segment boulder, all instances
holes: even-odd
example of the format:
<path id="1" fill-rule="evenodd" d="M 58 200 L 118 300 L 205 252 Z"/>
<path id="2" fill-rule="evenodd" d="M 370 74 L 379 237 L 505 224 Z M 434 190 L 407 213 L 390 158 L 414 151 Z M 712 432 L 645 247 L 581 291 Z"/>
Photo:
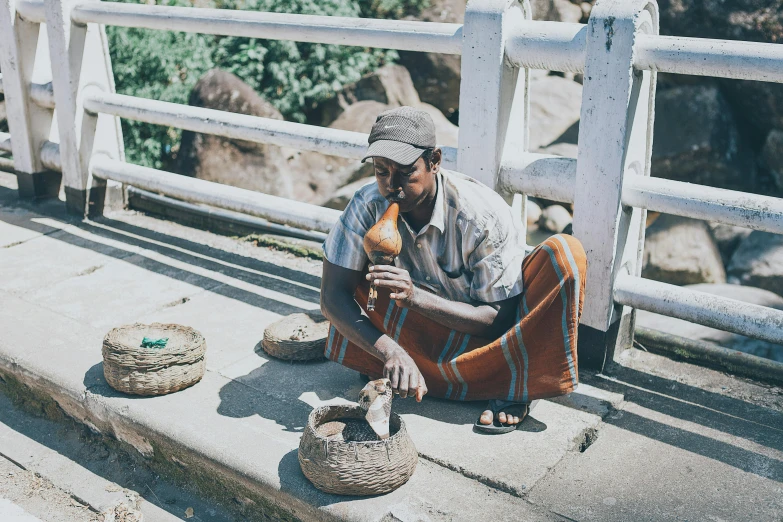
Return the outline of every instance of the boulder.
<path id="1" fill-rule="evenodd" d="M 179 173 L 202 179 L 285 197 L 294 197 L 291 176 L 280 176 L 281 168 L 285 163 L 285 153 L 278 147 L 238 140 L 233 140 L 211 135 L 184 131 L 177 159 Z M 199 79 L 189 96 L 189 105 L 280 120 L 284 119 L 281 113 L 261 97 L 248 85 L 232 74 L 218 69 L 212 69 Z"/>
<path id="2" fill-rule="evenodd" d="M 783 362 L 783 346 L 704 326 L 674 318 L 645 311 L 638 310 L 636 317 L 637 325 L 696 340 L 701 340 L 716 343 L 724 347 Z M 725 284 L 698 284 L 686 286 L 687 288 L 719 296 L 726 297 L 762 306 L 783 310 L 783 298 L 771 292 L 758 288 Z"/>
<path id="3" fill-rule="evenodd" d="M 327 126 L 336 120 L 346 107 L 359 101 L 374 101 L 394 107 L 406 105 L 415 106 L 419 104 L 420 100 L 407 69 L 399 65 L 387 65 L 375 71 L 364 76 L 357 82 L 347 86 L 333 98 L 326 102 L 319 104 L 317 116 L 313 115 L 319 121 L 320 126 Z"/>
<path id="4" fill-rule="evenodd" d="M 459 94 L 460 90 L 461 61 L 460 56 L 435 53 L 426 53 L 407 51 L 399 51 L 399 63 L 407 68 L 410 72 L 412 80 L 422 102 L 430 104 L 436 107 L 454 123 L 458 123 Z M 466 0 L 431 0 L 428 6 L 420 12 L 416 19 L 429 22 L 452 23 L 463 23 L 466 4 Z"/>
<path id="5" fill-rule="evenodd" d="M 399 63 L 409 70 L 413 84 L 419 95 L 421 101 L 435 106 L 453 122 L 457 123 L 459 105 L 461 62 L 460 56 L 435 53 L 426 53 L 407 51 L 399 51 Z"/>
<path id="6" fill-rule="evenodd" d="M 375 177 L 366 177 L 348 184 L 338 189 L 328 201 L 323 204 L 325 207 L 338 210 L 343 211 L 346 207 L 356 191 L 370 183 L 375 183 Z"/>
<path id="7" fill-rule="evenodd" d="M 783 235 L 774 234 L 760 231 L 753 231 L 739 245 L 733 255 L 728 267 L 729 282 L 762 288 L 783 296 Z"/>
<path id="8" fill-rule="evenodd" d="M 662 91 L 657 95 L 652 162 L 652 174 L 658 177 L 722 188 L 753 192 L 756 188 L 756 165 L 751 149 L 738 132 L 729 106 L 716 87 L 699 85 L 678 87 Z"/>
<path id="9" fill-rule="evenodd" d="M 529 125 L 530 129 L 529 148 L 533 150 L 561 143 L 576 144 L 578 136 L 578 126 L 581 108 L 582 85 L 575 82 L 559 76 L 548 75 L 533 78 L 530 82 L 530 110 Z"/>
<path id="10" fill-rule="evenodd" d="M 322 203 L 340 186 L 366 175 L 367 167 L 354 160 L 348 160 L 315 153 L 184 131 L 177 161 L 177 170 L 180 174 L 265 193 L 307 202 Z M 205 74 L 193 88 L 189 101 L 190 105 L 281 120 L 282 116 L 275 108 L 261 97 L 248 85 L 232 74 L 218 69 L 213 69 Z"/>
<path id="11" fill-rule="evenodd" d="M 672 284 L 681 285 L 700 283 L 726 283 L 726 275 L 719 251 L 713 239 L 709 228 L 705 222 L 672 215 L 660 215 L 647 229 L 644 248 L 642 276 L 647 278 Z"/>
<path id="12" fill-rule="evenodd" d="M 779 130 L 772 130 L 767 137 L 762 150 L 762 158 L 765 165 L 768 168 L 779 191 L 783 193 L 783 131 Z"/>
<path id="13" fill-rule="evenodd" d="M 538 20 L 563 22 L 574 23 L 579 23 L 583 16 L 582 7 L 567 0 L 531 0 L 530 4 L 532 9 L 533 19 Z"/>
<path id="14" fill-rule="evenodd" d="M 526 204 L 526 219 L 527 227 L 532 228 L 537 228 L 540 218 L 541 220 L 542 211 L 541 207 L 534 201 L 528 197 Z"/>
<path id="15" fill-rule="evenodd" d="M 544 230 L 556 233 L 560 233 L 564 231 L 568 225 L 570 225 L 573 219 L 571 215 L 567 209 L 560 205 L 552 205 L 543 209 L 543 210 L 539 219 L 539 226 Z"/>
<path id="16" fill-rule="evenodd" d="M 718 223 L 709 223 L 713 237 L 720 252 L 724 266 L 728 266 L 731 258 L 739 245 L 752 231 L 746 228 Z"/>
<path id="17" fill-rule="evenodd" d="M 779 43 L 783 42 L 783 13 L 779 0 L 663 0 L 659 2 L 661 33 L 669 35 Z M 764 134 L 773 128 L 783 128 L 783 85 L 771 83 L 737 80 L 724 80 L 719 83 L 725 89 L 736 113 L 750 121 Z"/>
<path id="18" fill-rule="evenodd" d="M 376 101 L 360 101 L 346 107 L 344 111 L 329 127 L 338 129 L 369 133 L 379 113 L 392 107 Z M 452 124 L 437 108 L 425 103 L 414 105 L 430 114 L 435 125 L 437 141 L 439 145 L 456 147 L 458 138 L 458 127 Z"/>
<path id="19" fill-rule="evenodd" d="M 578 146 L 574 143 L 557 142 L 547 147 L 540 148 L 535 151 L 539 153 L 555 155 L 570 158 L 576 159 L 578 155 Z"/>

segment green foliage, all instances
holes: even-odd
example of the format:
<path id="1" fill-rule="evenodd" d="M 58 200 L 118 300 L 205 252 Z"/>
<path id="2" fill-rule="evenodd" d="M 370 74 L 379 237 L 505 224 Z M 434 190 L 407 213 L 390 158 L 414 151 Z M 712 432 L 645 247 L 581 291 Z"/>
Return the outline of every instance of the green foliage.
<path id="1" fill-rule="evenodd" d="M 117 93 L 177 103 L 187 103 L 190 91 L 199 78 L 212 67 L 219 67 L 236 75 L 251 86 L 278 109 L 288 119 L 303 122 L 309 109 L 332 96 L 345 85 L 356 81 L 363 75 L 397 59 L 395 51 L 340 46 L 232 37 L 223 37 L 119 27 L 106 27 Z M 213 5 L 220 8 L 350 17 L 398 18 L 416 12 L 427 5 L 430 0 L 213 0 Z M 180 130 L 123 120 L 123 133 L 128 161 L 147 166 L 170 169 L 179 146 Z M 159 0 L 159 4 L 191 6 L 188 0 Z M 111 0 L 130 3 L 137 3 L 143 0 Z"/>
<path id="2" fill-rule="evenodd" d="M 416 14 L 430 5 L 430 0 L 358 0 L 359 5 L 362 17 L 398 19 Z"/>
<path id="3" fill-rule="evenodd" d="M 187 104 L 190 90 L 202 75 L 213 67 L 212 52 L 214 37 L 197 34 L 108 26 L 107 33 L 117 93 L 164 101 Z M 122 125 L 127 161 L 155 168 L 166 168 L 178 147 L 181 133 L 178 129 L 169 128 L 122 119 Z M 136 2 L 125 0 L 128 4 Z"/>
<path id="4" fill-rule="evenodd" d="M 216 66 L 235 74 L 250 85 L 281 112 L 287 119 L 305 122 L 307 109 L 330 97 L 344 85 L 358 80 L 362 75 L 396 59 L 396 52 L 343 46 L 301 43 L 283 41 L 225 37 L 218 41 L 214 55 Z M 360 14 L 359 6 L 354 1 L 338 0 L 250 0 L 244 3 L 244 8 L 260 11 L 329 16 L 356 17 Z M 237 7 L 235 1 L 226 1 L 221 5 L 231 8 Z"/>

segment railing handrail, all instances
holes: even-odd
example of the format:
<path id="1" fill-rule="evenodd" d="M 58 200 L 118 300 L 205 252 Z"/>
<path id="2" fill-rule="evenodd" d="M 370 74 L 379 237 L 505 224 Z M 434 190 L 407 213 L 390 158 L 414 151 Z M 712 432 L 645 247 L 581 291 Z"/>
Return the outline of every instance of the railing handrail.
<path id="1" fill-rule="evenodd" d="M 206 34 L 329 44 L 337 44 L 401 50 L 433 52 L 448 54 L 461 54 L 462 24 L 311 15 L 207 8 L 99 2 L 86 2 L 72 8 L 71 19 L 78 24 L 96 23 L 110 25 L 151 29 L 193 32 Z M 22 0 L 16 9 L 27 19 L 41 24 L 46 20 L 41 0 Z"/>

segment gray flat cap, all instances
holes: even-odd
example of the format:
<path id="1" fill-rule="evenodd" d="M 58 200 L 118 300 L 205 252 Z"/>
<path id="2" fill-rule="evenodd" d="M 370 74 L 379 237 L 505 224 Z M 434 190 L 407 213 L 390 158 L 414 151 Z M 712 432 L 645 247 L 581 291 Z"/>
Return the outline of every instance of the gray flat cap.
<path id="1" fill-rule="evenodd" d="M 371 157 L 383 157 L 404 165 L 409 165 L 415 162 L 425 150 L 436 146 L 435 128 L 433 120 L 427 112 L 408 106 L 404 106 L 384 111 L 379 114 L 368 138 L 369 147 L 362 162 Z"/>

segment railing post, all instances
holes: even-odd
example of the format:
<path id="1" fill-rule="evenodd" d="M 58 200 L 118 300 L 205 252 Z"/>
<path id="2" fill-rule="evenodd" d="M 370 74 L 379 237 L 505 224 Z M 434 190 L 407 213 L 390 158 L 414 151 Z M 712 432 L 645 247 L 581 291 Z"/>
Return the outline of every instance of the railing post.
<path id="1" fill-rule="evenodd" d="M 523 150 L 527 140 L 527 71 L 510 65 L 505 58 L 505 39 L 509 27 L 531 17 L 528 0 L 471 0 L 466 7 L 463 30 L 463 50 L 462 54 L 459 127 L 458 170 L 477 179 L 495 190 L 504 149 Z"/>
<path id="2" fill-rule="evenodd" d="M 104 28 L 95 24 L 79 25 L 72 22 L 70 14 L 73 6 L 86 0 L 45 0 L 45 10 L 49 39 L 50 54 L 52 59 L 52 75 L 60 143 L 60 154 L 67 207 L 69 211 L 78 215 L 94 215 L 102 213 L 107 194 L 107 184 L 89 174 L 89 165 L 93 154 L 102 153 L 114 159 L 125 159 L 118 118 L 88 114 L 83 110 L 82 101 L 84 95 L 91 90 L 114 91 L 114 85 Z M 118 196 L 109 194 L 110 200 L 116 200 Z M 116 190 L 120 186 L 113 184 Z"/>
<path id="3" fill-rule="evenodd" d="M 613 288 L 616 276 L 622 270 L 635 274 L 639 273 L 644 236 L 645 211 L 624 207 L 620 203 L 625 172 L 649 176 L 654 111 L 655 73 L 636 71 L 633 67 L 633 47 L 638 33 L 658 34 L 658 9 L 654 0 L 599 0 L 592 11 L 588 26 L 587 47 L 579 138 L 574 214 L 574 234 L 583 242 L 588 258 L 588 270 L 583 314 L 579 334 L 579 364 L 599 370 L 614 357 L 615 350 L 628 347 L 633 339 L 634 314 L 632 309 L 614 305 Z"/>
<path id="4" fill-rule="evenodd" d="M 58 197 L 62 174 L 43 168 L 40 157 L 41 148 L 52 136 L 52 111 L 38 106 L 32 101 L 30 87 L 32 83 L 47 83 L 50 78 L 50 65 L 46 34 L 38 24 L 25 20 L 16 12 L 14 0 L 0 0 L 0 65 L 3 75 L 3 84 L 14 165 L 17 177 L 19 197 L 31 199 Z"/>

